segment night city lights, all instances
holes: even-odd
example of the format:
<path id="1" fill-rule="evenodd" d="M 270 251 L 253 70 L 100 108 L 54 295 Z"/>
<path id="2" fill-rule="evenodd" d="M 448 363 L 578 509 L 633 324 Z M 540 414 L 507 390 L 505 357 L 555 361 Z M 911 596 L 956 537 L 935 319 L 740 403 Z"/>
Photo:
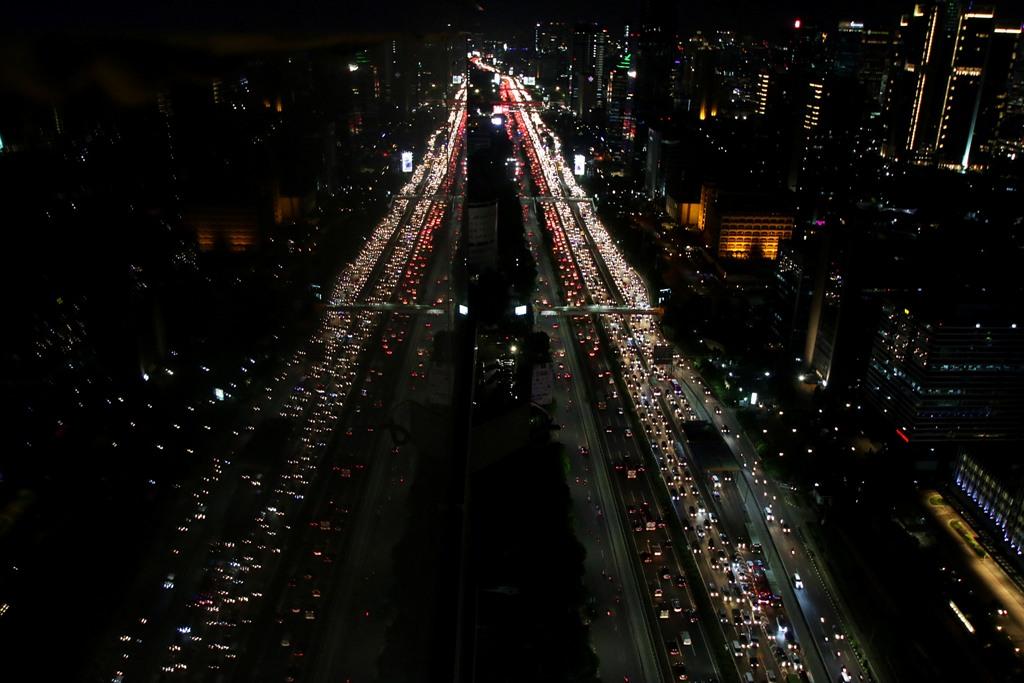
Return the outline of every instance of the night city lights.
<path id="1" fill-rule="evenodd" d="M 0 46 L 0 183 L 7 229 L 0 484 L 0 680 L 109 682 L 818 683 L 1024 681 L 1024 328 L 1024 280 L 1017 276 L 1024 238 L 1024 4 L 1000 0 L 681 3 L 676 2 L 352 3 L 149 5 L 58 3 L 10 9 Z"/>

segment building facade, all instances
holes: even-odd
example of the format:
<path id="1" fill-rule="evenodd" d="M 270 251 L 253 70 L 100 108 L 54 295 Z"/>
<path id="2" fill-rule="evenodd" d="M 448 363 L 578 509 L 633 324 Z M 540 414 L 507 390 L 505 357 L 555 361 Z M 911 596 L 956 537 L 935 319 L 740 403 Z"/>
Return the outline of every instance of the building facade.
<path id="1" fill-rule="evenodd" d="M 886 300 L 882 304 L 868 365 L 865 386 L 867 400 L 895 428 L 902 439 L 912 442 L 1021 440 L 1024 436 L 1024 329 L 1001 311 L 979 305 L 951 303 L 939 309 L 917 312 L 912 305 Z"/>
<path id="2" fill-rule="evenodd" d="M 1005 457 L 994 457 L 990 454 L 977 453 L 970 449 L 961 449 L 954 466 L 953 478 L 955 486 L 986 523 L 1018 557 L 1024 553 L 1024 467 L 1007 461 Z"/>

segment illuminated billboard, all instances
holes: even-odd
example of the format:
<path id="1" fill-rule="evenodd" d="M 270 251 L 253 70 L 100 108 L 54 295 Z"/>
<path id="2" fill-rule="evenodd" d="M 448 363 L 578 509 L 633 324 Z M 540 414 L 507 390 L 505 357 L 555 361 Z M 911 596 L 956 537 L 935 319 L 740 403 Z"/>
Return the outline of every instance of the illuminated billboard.
<path id="1" fill-rule="evenodd" d="M 462 83 L 463 81 L 463 75 L 461 74 L 454 74 L 452 77 L 452 84 L 458 85 Z"/>
<path id="2" fill-rule="evenodd" d="M 529 86 L 535 86 L 536 82 L 536 78 L 533 76 L 524 76 L 522 80 L 523 80 L 524 85 Z"/>
<path id="3" fill-rule="evenodd" d="M 585 173 L 585 158 L 583 154 L 575 154 L 574 159 L 574 175 L 579 176 L 583 176 Z"/>
<path id="4" fill-rule="evenodd" d="M 402 173 L 411 173 L 413 170 L 413 155 L 411 151 L 404 151 L 401 155 Z"/>

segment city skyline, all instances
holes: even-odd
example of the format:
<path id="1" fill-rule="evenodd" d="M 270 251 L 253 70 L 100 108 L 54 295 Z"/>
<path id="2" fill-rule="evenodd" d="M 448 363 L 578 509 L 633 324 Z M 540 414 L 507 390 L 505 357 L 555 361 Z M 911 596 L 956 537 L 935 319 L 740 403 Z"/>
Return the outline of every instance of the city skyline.
<path id="1" fill-rule="evenodd" d="M 0 677 L 96 681 L 570 681 L 582 683 L 1017 680 L 1024 671 L 1024 286 L 1015 275 L 1024 245 L 1024 25 L 1008 2 L 804 3 L 475 4 L 452 1 L 438 6 L 336 6 L 175 9 L 168 6 L 72 8 L 56 19 L 22 6 L 7 27 L 31 26 L 0 49 L 0 188 L 7 239 L 4 340 L 0 353 L 0 641 L 7 644 Z"/>

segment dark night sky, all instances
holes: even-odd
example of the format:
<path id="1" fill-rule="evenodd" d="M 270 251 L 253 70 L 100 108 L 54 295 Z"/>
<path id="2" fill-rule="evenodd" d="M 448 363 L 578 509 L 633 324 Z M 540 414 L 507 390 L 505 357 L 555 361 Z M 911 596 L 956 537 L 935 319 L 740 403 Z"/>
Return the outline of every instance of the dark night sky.
<path id="1" fill-rule="evenodd" d="M 187 0 L 146 2 L 121 0 L 82 2 L 75 0 L 58 0 L 42 3 L 23 2 L 7 7 L 4 18 L 7 28 L 101 28 L 124 27 L 215 29 L 280 29 L 377 32 L 437 30 L 450 20 L 460 29 L 472 23 L 486 29 L 518 25 L 524 27 L 547 18 L 619 21 L 642 10 L 645 0 L 597 0 L 519 0 L 450 0 L 411 2 L 407 0 L 387 2 L 363 0 L 272 2 L 265 0 Z M 702 0 L 687 2 L 657 2 L 652 4 L 678 14 L 679 28 L 717 26 L 760 32 L 786 25 L 795 16 L 827 26 L 844 17 L 889 21 L 913 6 L 912 0 L 775 0 L 767 3 L 748 0 Z"/>

